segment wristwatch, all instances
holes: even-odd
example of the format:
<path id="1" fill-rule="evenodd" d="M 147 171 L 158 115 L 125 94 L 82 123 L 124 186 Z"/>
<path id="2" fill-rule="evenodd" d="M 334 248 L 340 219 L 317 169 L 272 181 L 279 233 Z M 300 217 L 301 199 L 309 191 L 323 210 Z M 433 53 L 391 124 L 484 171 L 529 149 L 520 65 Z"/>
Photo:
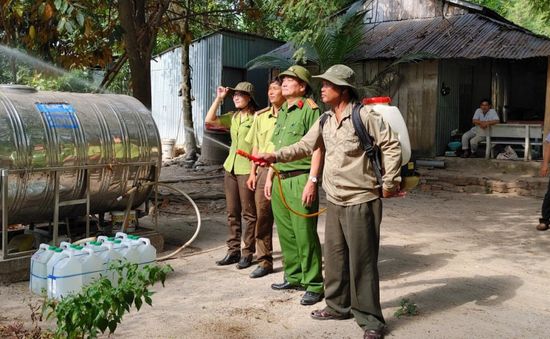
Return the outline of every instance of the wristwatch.
<path id="1" fill-rule="evenodd" d="M 317 183 L 318 182 L 318 178 L 315 176 L 310 175 L 308 179 L 309 180 L 314 183 Z"/>

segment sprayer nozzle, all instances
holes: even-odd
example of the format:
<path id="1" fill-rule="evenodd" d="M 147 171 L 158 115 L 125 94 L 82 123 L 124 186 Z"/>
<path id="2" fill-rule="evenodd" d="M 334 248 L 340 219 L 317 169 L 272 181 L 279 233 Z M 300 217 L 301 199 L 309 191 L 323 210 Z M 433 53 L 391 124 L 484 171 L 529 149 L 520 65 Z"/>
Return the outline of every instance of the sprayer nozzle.
<path id="1" fill-rule="evenodd" d="M 263 167 L 264 165 L 262 164 L 269 164 L 263 159 L 261 159 L 250 154 L 243 150 L 239 149 L 235 153 L 246 158 L 253 162 L 261 164 Z"/>

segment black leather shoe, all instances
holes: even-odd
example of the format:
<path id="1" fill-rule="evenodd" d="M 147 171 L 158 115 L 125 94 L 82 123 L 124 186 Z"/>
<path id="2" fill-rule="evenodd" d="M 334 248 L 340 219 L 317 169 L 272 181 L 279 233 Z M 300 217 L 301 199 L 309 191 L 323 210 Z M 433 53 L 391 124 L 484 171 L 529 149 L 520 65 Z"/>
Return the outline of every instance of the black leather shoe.
<path id="1" fill-rule="evenodd" d="M 244 269 L 250 267 L 252 264 L 252 258 L 250 257 L 242 257 L 238 263 L 237 262 L 236 268 L 239 269 Z"/>
<path id="2" fill-rule="evenodd" d="M 308 291 L 307 291 L 302 298 L 300 302 L 301 305 L 311 305 L 315 304 L 323 299 L 324 296 L 323 293 L 319 293 Z"/>
<path id="3" fill-rule="evenodd" d="M 239 262 L 240 258 L 240 253 L 231 253 L 233 254 L 228 254 L 222 259 L 218 261 L 216 261 L 216 265 L 222 266 L 227 265 L 233 264 Z"/>
<path id="4" fill-rule="evenodd" d="M 269 274 L 273 272 L 273 269 L 267 268 L 260 266 L 258 266 L 254 271 L 250 273 L 249 277 L 252 278 L 259 278 Z"/>
<path id="5" fill-rule="evenodd" d="M 285 280 L 283 283 L 275 283 L 271 285 L 271 288 L 275 290 L 292 290 L 290 289 L 297 290 L 305 290 L 302 286 L 298 285 L 294 285 Z"/>

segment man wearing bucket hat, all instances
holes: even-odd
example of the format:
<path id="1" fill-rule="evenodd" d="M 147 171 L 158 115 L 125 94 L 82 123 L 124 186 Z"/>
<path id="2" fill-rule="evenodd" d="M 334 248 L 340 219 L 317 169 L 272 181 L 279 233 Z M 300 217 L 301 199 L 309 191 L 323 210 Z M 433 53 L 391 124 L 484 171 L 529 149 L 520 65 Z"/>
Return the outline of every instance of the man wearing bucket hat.
<path id="1" fill-rule="evenodd" d="M 325 228 L 325 292 L 326 308 L 312 312 L 311 317 L 318 320 L 332 319 L 336 320 L 345 319 L 353 315 L 360 326 L 365 330 L 364 338 L 375 339 L 383 337 L 385 324 L 380 304 L 378 267 L 379 236 L 382 213 L 382 204 L 380 198 L 380 191 L 372 164 L 361 145 L 351 119 L 352 112 L 358 98 L 357 91 L 354 85 L 354 71 L 345 65 L 333 65 L 324 74 L 314 77 L 322 80 L 321 98 L 331 109 L 325 113 L 327 117 L 323 126 L 317 121 L 306 135 L 297 143 L 280 149 L 272 154 L 258 155 L 268 162 L 281 162 L 294 161 L 310 155 L 318 147 L 325 147 L 325 165 L 323 173 L 323 187 L 327 194 L 328 206 Z M 394 196 L 399 188 L 400 176 L 401 150 L 397 135 L 391 131 L 389 124 L 377 113 L 368 106 L 364 106 L 360 111 L 360 117 L 367 130 L 381 151 L 385 170 L 383 177 L 382 196 L 387 197 Z"/>
<path id="2" fill-rule="evenodd" d="M 254 193 L 248 189 L 246 183 L 251 170 L 251 166 L 248 160 L 235 154 L 238 148 L 250 153 L 253 145 L 245 139 L 252 125 L 257 107 L 254 98 L 254 86 L 248 82 L 239 82 L 236 87 L 218 87 L 216 99 L 211 106 L 205 118 L 205 123 L 216 126 L 222 126 L 230 129 L 231 139 L 231 145 L 228 157 L 224 163 L 225 174 L 224 181 L 224 188 L 226 196 L 226 206 L 228 218 L 229 234 L 227 241 L 228 251 L 224 258 L 216 262 L 217 265 L 228 265 L 237 263 L 237 269 L 244 269 L 252 265 L 252 258 L 255 251 L 255 240 L 256 211 Z M 237 110 L 218 116 L 216 114 L 223 100 L 229 93 L 233 93 L 233 102 Z M 241 248 L 241 235 L 245 246 Z M 244 220 L 244 232 L 241 220 Z"/>
<path id="3" fill-rule="evenodd" d="M 264 189 L 267 198 L 271 199 L 273 213 L 276 224 L 284 262 L 284 282 L 270 285 L 273 289 L 278 290 L 297 289 L 306 291 L 300 302 L 303 305 L 312 305 L 323 299 L 322 255 L 321 247 L 317 232 L 317 218 L 304 218 L 293 214 L 284 205 L 278 183 L 273 185 L 272 174 L 270 170 Z M 311 76 L 309 71 L 303 67 L 295 65 L 278 75 L 282 82 L 282 94 L 286 100 L 279 112 L 272 138 L 272 142 L 276 150 L 299 141 L 306 133 L 319 117 L 319 109 L 313 100 L 305 97 L 311 90 Z M 321 166 L 322 152 L 319 148 L 309 156 L 297 161 L 276 165 L 281 174 L 282 193 L 290 205 L 299 212 L 308 214 L 318 211 L 318 201 L 317 178 Z"/>

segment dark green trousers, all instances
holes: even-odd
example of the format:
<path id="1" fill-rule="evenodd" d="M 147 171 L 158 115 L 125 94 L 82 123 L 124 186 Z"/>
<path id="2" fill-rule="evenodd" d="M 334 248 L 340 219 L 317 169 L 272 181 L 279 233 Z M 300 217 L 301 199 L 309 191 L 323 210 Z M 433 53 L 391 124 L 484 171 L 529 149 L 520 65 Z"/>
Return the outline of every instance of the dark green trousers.
<path id="1" fill-rule="evenodd" d="M 365 329 L 378 329 L 384 327 L 385 323 L 382 312 L 380 302 L 378 263 L 380 228 L 382 216 L 382 203 L 379 198 L 366 203 L 350 206 L 340 206 L 328 202 L 325 230 L 325 298 L 327 306 L 326 311 L 333 314 L 342 315 L 348 315 L 352 313 L 358 325 Z"/>
<path id="2" fill-rule="evenodd" d="M 322 260 L 322 252 L 317 230 L 317 218 L 305 218 L 294 214 L 285 207 L 280 197 L 280 192 L 276 176 L 273 181 L 272 196 L 272 208 L 282 251 L 285 279 L 293 285 L 302 285 L 308 291 L 319 293 L 323 293 Z M 304 174 L 282 180 L 283 193 L 289 205 L 295 210 L 302 213 L 312 213 L 318 211 L 318 195 L 312 207 L 307 208 L 302 205 L 302 193 L 308 178 L 308 174 Z"/>

